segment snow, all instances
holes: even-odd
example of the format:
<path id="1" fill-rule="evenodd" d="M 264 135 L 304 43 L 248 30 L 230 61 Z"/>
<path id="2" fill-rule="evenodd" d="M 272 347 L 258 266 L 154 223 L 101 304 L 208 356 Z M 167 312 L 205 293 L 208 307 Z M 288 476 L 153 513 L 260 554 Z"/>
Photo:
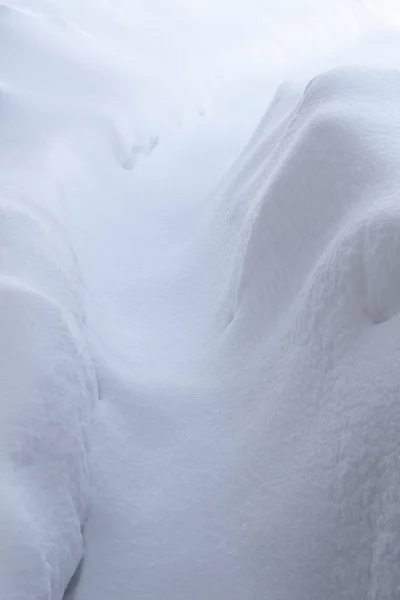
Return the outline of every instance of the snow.
<path id="1" fill-rule="evenodd" d="M 400 87 L 397 32 L 380 34 L 375 27 L 399 25 L 396 2 L 283 2 L 267 11 L 263 2 L 187 0 L 162 1 L 14 0 L 0 7 L 0 333 L 0 379 L 3 399 L 0 405 L 0 597 L 9 600 L 283 600 L 396 599 L 400 593 L 399 357 L 400 239 L 399 179 Z"/>

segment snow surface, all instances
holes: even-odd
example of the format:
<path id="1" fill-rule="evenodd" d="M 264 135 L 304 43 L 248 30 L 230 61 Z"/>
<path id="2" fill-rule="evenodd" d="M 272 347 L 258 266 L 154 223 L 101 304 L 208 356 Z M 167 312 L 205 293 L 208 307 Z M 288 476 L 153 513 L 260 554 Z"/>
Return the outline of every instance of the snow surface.
<path id="1" fill-rule="evenodd" d="M 0 8 L 0 330 L 2 338 L 0 368 L 0 598 L 7 600 L 329 600 L 349 599 L 394 600 L 400 597 L 400 533 L 399 404 L 400 213 L 399 202 L 400 71 L 396 70 L 397 33 L 371 35 L 373 19 L 384 25 L 399 25 L 397 2 L 283 2 L 266 14 L 264 2 L 215 2 L 185 0 L 166 2 L 13 0 Z M 272 89 L 283 75 L 295 72 L 297 82 L 280 86 L 253 136 L 221 182 L 217 185 L 269 102 Z M 310 59 L 304 81 L 296 71 L 300 60 Z M 333 56 L 315 59 L 315 54 L 336 51 Z M 365 67 L 342 67 L 350 63 L 369 64 Z"/>

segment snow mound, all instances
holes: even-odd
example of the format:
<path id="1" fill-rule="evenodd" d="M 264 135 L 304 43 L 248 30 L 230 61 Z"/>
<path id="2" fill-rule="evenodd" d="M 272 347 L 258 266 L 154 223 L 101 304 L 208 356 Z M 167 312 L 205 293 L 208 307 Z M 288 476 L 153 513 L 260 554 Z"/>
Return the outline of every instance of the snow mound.
<path id="1" fill-rule="evenodd" d="M 222 214 L 233 213 L 242 202 L 241 219 L 230 226 L 230 234 L 237 242 L 224 311 L 226 324 L 218 343 L 219 367 L 238 413 L 240 493 L 233 501 L 247 522 L 245 538 L 252 558 L 252 599 L 269 597 L 275 600 L 321 598 L 395 598 L 400 588 L 399 560 L 400 552 L 399 400 L 400 220 L 399 187 L 400 73 L 349 69 L 330 71 L 312 80 L 285 119 L 281 120 L 279 97 L 269 116 L 274 145 L 258 132 L 243 157 L 243 164 L 228 190 L 230 209 L 225 206 Z"/>
<path id="2" fill-rule="evenodd" d="M 396 262 L 394 234 L 389 234 L 390 228 L 396 230 L 396 208 L 393 198 L 393 190 L 397 151 L 389 137 L 397 134 L 399 125 L 393 118 L 398 97 L 398 72 L 378 72 L 339 70 L 319 76 L 308 85 L 303 95 L 293 102 L 293 95 L 287 96 L 285 102 L 296 106 L 282 121 L 280 92 L 242 157 L 224 191 L 222 204 L 213 218 L 221 229 L 228 214 L 229 226 L 224 228 L 232 241 L 230 246 L 232 275 L 229 288 L 230 316 L 244 309 L 243 304 L 252 302 L 252 319 L 263 323 L 262 335 L 266 334 L 266 327 L 276 325 L 280 316 L 285 317 L 290 307 L 296 306 L 312 283 L 318 269 L 326 271 L 324 264 L 348 236 L 355 240 L 352 260 L 365 262 L 366 312 L 374 322 L 382 320 L 396 309 L 377 305 L 377 293 L 382 302 L 392 304 L 398 290 L 378 292 L 369 272 L 371 261 L 365 259 L 360 243 L 364 243 L 367 252 L 371 254 L 371 237 L 387 237 L 387 248 L 387 257 L 379 271 L 387 273 L 387 285 L 395 285 L 392 261 Z M 381 262 L 374 251 L 374 261 Z M 261 293 L 266 303 L 259 302 Z"/>

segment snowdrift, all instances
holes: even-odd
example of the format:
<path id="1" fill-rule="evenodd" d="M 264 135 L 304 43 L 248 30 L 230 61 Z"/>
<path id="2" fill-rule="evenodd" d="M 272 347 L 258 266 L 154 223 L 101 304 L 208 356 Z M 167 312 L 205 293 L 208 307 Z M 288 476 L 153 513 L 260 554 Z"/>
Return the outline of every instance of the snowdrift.
<path id="1" fill-rule="evenodd" d="M 1 233 L 0 326 L 2 345 L 0 373 L 2 394 L 0 426 L 1 511 L 0 522 L 0 590 L 3 598 L 60 598 L 82 556 L 82 527 L 87 515 L 89 491 L 89 443 L 90 419 L 96 394 L 96 382 L 82 332 L 84 314 L 80 299 L 80 287 L 73 254 L 51 219 L 23 199 L 5 198 L 4 191 L 1 206 Z"/>
<path id="2" fill-rule="evenodd" d="M 162 122 L 159 95 L 168 104 L 169 93 L 130 66 L 122 15 L 100 1 L 96 19 L 72 1 L 62 12 L 55 2 L 19 2 L 0 7 L 0 328 L 2 344 L 0 358 L 0 597 L 6 599 L 59 600 L 64 596 L 70 600 L 284 600 L 395 599 L 400 589 L 399 369 L 400 247 L 399 172 L 400 76 L 397 71 L 342 69 L 320 75 L 303 88 L 281 86 L 254 136 L 217 190 L 206 202 L 176 196 L 201 169 L 183 174 L 182 157 L 207 155 L 209 164 L 220 160 L 211 150 L 176 148 L 192 142 L 182 132 L 179 143 L 153 129 Z"/>
<path id="3" fill-rule="evenodd" d="M 152 282 L 152 309 L 170 322 L 170 305 L 175 306 L 176 321 L 158 328 L 158 343 L 169 352 L 164 353 L 155 344 L 148 372 L 126 356 L 119 362 L 104 353 L 99 374 L 102 392 L 93 452 L 94 497 L 85 534 L 87 549 L 83 570 L 73 597 L 80 600 L 88 598 L 193 599 L 261 600 L 365 598 L 395 598 L 399 589 L 399 410 L 398 401 L 399 211 L 397 196 L 400 76 L 397 71 L 341 70 L 320 75 L 299 92 L 287 86 L 281 88 L 251 141 L 194 226 L 192 241 L 183 243 L 168 281 L 162 276 Z M 191 345 L 181 335 L 182 327 L 190 332 Z"/>
<path id="4" fill-rule="evenodd" d="M 236 509 L 232 522 L 245 526 L 242 543 L 246 549 L 249 572 L 249 599 L 395 598 L 400 590 L 399 559 L 399 391 L 400 226 L 398 149 L 400 77 L 398 72 L 353 70 L 330 71 L 311 80 L 294 108 L 282 116 L 283 102 L 289 109 L 294 97 L 281 89 L 245 154 L 224 195 L 221 222 L 230 220 L 229 237 L 236 241 L 228 287 L 219 318 L 224 329 L 217 342 L 218 365 L 236 416 L 234 428 L 238 459 L 236 491 L 231 500 Z"/>

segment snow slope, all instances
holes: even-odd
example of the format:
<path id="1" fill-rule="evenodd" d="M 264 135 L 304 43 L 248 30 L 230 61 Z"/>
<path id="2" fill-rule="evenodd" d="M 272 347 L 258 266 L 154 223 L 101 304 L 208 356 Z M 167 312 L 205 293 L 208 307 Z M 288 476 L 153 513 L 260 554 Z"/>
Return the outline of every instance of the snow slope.
<path id="1" fill-rule="evenodd" d="M 238 244 L 225 313 L 228 320 L 217 347 L 226 391 L 235 405 L 240 479 L 236 487 L 238 510 L 247 527 L 243 542 L 250 557 L 251 598 L 396 598 L 399 593 L 399 445 L 398 441 L 399 263 L 398 147 L 400 78 L 398 72 L 343 70 L 320 75 L 309 84 L 294 111 L 283 122 L 277 114 L 274 145 L 256 135 L 240 171 L 226 197 L 236 207 L 242 204 L 241 216 L 235 227 Z"/>
<path id="2" fill-rule="evenodd" d="M 340 69 L 321 74 L 307 85 L 282 86 L 244 151 L 212 195 L 205 193 L 227 165 L 254 116 L 245 114 L 267 100 L 262 94 L 239 109 L 227 106 L 224 117 L 209 116 L 196 101 L 207 86 L 201 78 L 217 63 L 207 104 L 217 106 L 234 89 L 265 90 L 275 81 L 276 72 L 266 85 L 228 77 L 222 94 L 215 83 L 226 65 L 224 52 L 196 63 L 201 36 L 181 6 L 200 12 L 188 3 L 167 4 L 138 2 L 133 12 L 126 2 L 60 2 L 15 0 L 0 9 L 0 118 L 1 250 L 0 289 L 2 346 L 0 376 L 4 401 L 0 404 L 1 441 L 0 596 L 5 599 L 60 600 L 88 600 L 227 600 L 396 599 L 400 592 L 398 392 L 399 214 L 397 198 L 400 76 L 398 70 Z M 247 43 L 240 12 L 236 10 L 245 58 L 267 56 Z M 347 11 L 339 1 L 326 18 Z M 186 65 L 187 81 L 181 88 L 178 72 Z M 172 34 L 177 22 L 181 47 Z M 230 64 L 233 72 L 240 45 Z M 320 16 L 325 5 L 314 2 Z"/>
<path id="3" fill-rule="evenodd" d="M 396 598 L 399 592 L 399 413 L 398 400 L 399 212 L 397 197 L 400 76 L 396 71 L 336 70 L 315 78 L 301 94 L 282 87 L 261 124 L 224 185 L 211 200 L 196 235 L 182 249 L 178 271 L 159 285 L 153 280 L 144 297 L 160 305 L 163 292 L 163 318 L 168 321 L 168 302 L 180 307 L 174 324 L 156 322 L 161 351 L 153 350 L 154 363 L 139 366 L 126 355 L 118 366 L 111 358 L 99 369 L 102 401 L 97 417 L 93 465 L 94 497 L 86 530 L 87 554 L 74 598 L 225 599 Z M 180 330 L 182 322 L 190 328 L 189 343 Z"/>

